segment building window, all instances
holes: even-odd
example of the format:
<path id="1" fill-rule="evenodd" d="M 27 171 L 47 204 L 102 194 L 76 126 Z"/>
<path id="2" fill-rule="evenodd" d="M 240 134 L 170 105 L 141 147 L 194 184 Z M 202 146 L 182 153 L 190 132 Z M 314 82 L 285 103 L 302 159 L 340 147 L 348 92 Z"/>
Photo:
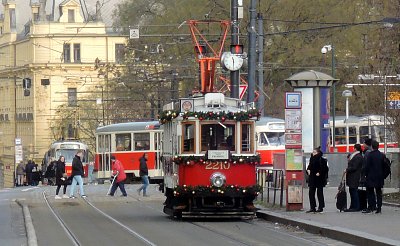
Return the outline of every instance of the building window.
<path id="1" fill-rule="evenodd" d="M 70 45 L 69 43 L 65 43 L 63 46 L 63 51 L 64 63 L 70 63 L 71 61 L 71 56 Z"/>
<path id="2" fill-rule="evenodd" d="M 74 107 L 77 106 L 77 89 L 75 88 L 68 88 L 68 106 Z"/>
<path id="3" fill-rule="evenodd" d="M 115 61 L 118 65 L 119 64 L 123 63 L 125 54 L 125 45 L 123 44 L 115 44 Z"/>
<path id="4" fill-rule="evenodd" d="M 68 22 L 70 23 L 74 23 L 75 21 L 75 11 L 71 9 L 68 9 Z"/>
<path id="5" fill-rule="evenodd" d="M 33 19 L 35 23 L 36 22 L 40 20 L 39 17 L 39 13 L 34 13 Z"/>
<path id="6" fill-rule="evenodd" d="M 80 51 L 81 53 L 80 44 L 75 44 L 73 45 L 74 53 L 74 62 L 76 63 L 80 63 L 81 61 L 81 56 Z"/>

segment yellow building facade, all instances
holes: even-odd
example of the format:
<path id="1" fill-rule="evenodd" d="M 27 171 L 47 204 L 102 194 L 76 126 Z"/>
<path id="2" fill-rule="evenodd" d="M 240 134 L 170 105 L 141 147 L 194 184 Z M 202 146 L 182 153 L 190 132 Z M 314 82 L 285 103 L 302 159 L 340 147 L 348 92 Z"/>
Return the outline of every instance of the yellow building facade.
<path id="1" fill-rule="evenodd" d="M 42 1 L 17 1 L 3 0 L 3 14 L 0 20 L 0 187 L 13 187 L 16 162 L 32 159 L 40 166 L 42 158 L 52 142 L 60 137 L 69 137 L 62 134 L 55 134 L 57 126 L 58 109 L 61 105 L 78 106 L 80 97 L 90 92 L 98 92 L 100 87 L 105 85 L 105 79 L 98 76 L 98 72 L 95 68 L 95 60 L 98 59 L 108 64 L 118 63 L 122 61 L 123 49 L 127 41 L 126 37 L 108 31 L 106 24 L 101 20 L 100 11 L 88 22 L 81 10 L 81 6 L 77 0 L 66 0 L 53 7 L 53 13 L 47 14 Z M 30 16 L 29 21 L 23 24 L 23 30 L 18 32 L 16 15 L 22 7 L 29 8 Z M 58 11 L 59 16 L 55 18 L 54 11 Z"/>

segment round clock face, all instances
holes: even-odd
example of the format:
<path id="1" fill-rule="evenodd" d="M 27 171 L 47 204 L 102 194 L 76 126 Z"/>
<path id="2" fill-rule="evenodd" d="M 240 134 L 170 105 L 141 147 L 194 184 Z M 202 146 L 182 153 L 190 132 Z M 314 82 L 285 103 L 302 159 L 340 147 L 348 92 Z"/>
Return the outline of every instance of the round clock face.
<path id="1" fill-rule="evenodd" d="M 229 70 L 234 71 L 238 70 L 242 67 L 243 63 L 243 58 L 240 57 L 236 55 L 230 53 L 226 53 L 228 54 L 224 55 L 223 60 L 224 66 Z"/>

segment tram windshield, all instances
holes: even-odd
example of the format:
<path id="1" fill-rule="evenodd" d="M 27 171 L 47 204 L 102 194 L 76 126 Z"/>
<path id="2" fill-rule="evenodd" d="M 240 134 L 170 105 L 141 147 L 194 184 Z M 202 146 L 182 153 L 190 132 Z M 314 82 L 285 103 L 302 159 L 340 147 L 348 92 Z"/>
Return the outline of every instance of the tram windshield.
<path id="1" fill-rule="evenodd" d="M 278 146 L 285 145 L 285 137 L 284 132 L 260 132 L 260 145 L 263 146 Z"/>
<path id="2" fill-rule="evenodd" d="M 201 126 L 201 151 L 214 150 L 226 150 L 235 151 L 235 124 L 226 123 L 222 124 L 216 123 L 203 123 Z"/>
<path id="3" fill-rule="evenodd" d="M 72 161 L 77 152 L 77 149 L 60 149 L 56 150 L 56 155 L 55 157 L 57 161 L 60 157 L 60 156 L 64 156 L 65 158 L 65 162 L 68 163 L 72 163 Z M 87 156 L 87 154 L 85 150 L 84 153 L 83 157 L 82 162 L 86 162 Z"/>

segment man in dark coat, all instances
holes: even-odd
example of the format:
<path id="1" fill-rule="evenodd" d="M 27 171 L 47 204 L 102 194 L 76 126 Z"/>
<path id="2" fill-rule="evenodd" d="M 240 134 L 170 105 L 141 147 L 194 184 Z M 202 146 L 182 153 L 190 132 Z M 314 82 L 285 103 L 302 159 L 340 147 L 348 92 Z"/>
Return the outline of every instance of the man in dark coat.
<path id="1" fill-rule="evenodd" d="M 360 209 L 360 204 L 358 194 L 358 188 L 360 180 L 361 174 L 361 170 L 363 165 L 364 159 L 361 153 L 361 146 L 360 144 L 356 144 L 354 145 L 354 149 L 355 151 L 349 156 L 348 165 L 348 166 L 345 171 L 346 175 L 346 182 L 349 188 L 349 190 L 351 201 L 349 209 L 346 209 L 343 211 L 348 212 L 359 211 Z"/>
<path id="2" fill-rule="evenodd" d="M 368 153 L 366 160 L 365 172 L 366 176 L 366 182 L 368 201 L 368 208 L 362 213 L 370 213 L 376 209 L 376 213 L 381 213 L 382 201 L 382 188 L 384 184 L 383 171 L 383 154 L 379 150 L 379 144 L 376 140 L 372 140 L 372 151 Z"/>
<path id="3" fill-rule="evenodd" d="M 366 176 L 365 172 L 366 160 L 368 156 L 368 154 L 372 151 L 371 142 L 372 144 L 372 139 L 370 138 L 366 138 L 365 140 L 364 138 L 363 149 L 363 155 L 364 159 L 362 168 L 360 182 L 360 186 L 365 187 L 366 187 Z"/>
<path id="4" fill-rule="evenodd" d="M 75 188 L 77 183 L 79 184 L 80 193 L 81 197 L 85 198 L 87 197 L 84 192 L 83 185 L 83 181 L 82 176 L 84 175 L 84 171 L 83 166 L 81 159 L 83 158 L 83 150 L 78 150 L 77 153 L 73 159 L 72 164 L 72 171 L 71 175 L 72 181 L 70 192 L 70 196 L 69 197 L 73 199 L 75 198 L 74 193 Z"/>
<path id="5" fill-rule="evenodd" d="M 33 162 L 30 160 L 29 160 L 26 166 L 27 183 L 29 185 L 34 185 L 33 178 L 32 169 L 33 171 L 34 166 Z"/>
<path id="6" fill-rule="evenodd" d="M 143 189 L 143 196 L 148 196 L 146 193 L 147 187 L 149 184 L 148 174 L 147 159 L 147 153 L 144 153 L 142 157 L 138 160 L 140 161 L 139 174 L 142 180 L 143 185 L 137 190 L 139 195 Z"/>
<path id="7" fill-rule="evenodd" d="M 328 166 L 326 158 L 324 158 L 320 146 L 314 149 L 310 159 L 309 164 L 307 168 L 307 172 L 309 176 L 309 180 L 308 184 L 309 188 L 309 192 L 310 210 L 307 211 L 307 213 L 313 213 L 317 212 L 322 213 L 325 206 L 323 191 L 323 187 L 325 187 L 327 180 Z M 318 210 L 316 210 L 316 204 L 315 195 L 316 191 L 319 205 L 318 206 Z"/>

